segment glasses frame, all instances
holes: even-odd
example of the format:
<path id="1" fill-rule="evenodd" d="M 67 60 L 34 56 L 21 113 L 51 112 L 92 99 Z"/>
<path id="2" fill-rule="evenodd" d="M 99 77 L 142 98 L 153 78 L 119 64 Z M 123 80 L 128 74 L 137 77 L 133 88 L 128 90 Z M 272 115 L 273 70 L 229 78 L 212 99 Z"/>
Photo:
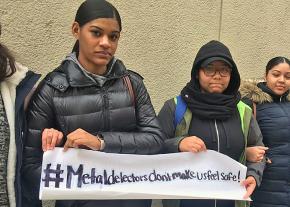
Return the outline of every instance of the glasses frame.
<path id="1" fill-rule="evenodd" d="M 209 68 L 209 66 L 212 66 L 210 65 L 207 66 L 200 69 L 204 70 L 203 71 L 205 75 L 205 76 L 210 77 L 214 77 L 217 73 L 218 72 L 221 77 L 229 77 L 231 74 L 232 70 L 233 69 L 227 66 L 224 66 L 224 68 L 228 68 L 228 70 L 217 70 L 215 69 L 213 74 L 209 74 L 208 72 L 212 72 Z M 227 73 L 224 73 L 225 72 Z"/>

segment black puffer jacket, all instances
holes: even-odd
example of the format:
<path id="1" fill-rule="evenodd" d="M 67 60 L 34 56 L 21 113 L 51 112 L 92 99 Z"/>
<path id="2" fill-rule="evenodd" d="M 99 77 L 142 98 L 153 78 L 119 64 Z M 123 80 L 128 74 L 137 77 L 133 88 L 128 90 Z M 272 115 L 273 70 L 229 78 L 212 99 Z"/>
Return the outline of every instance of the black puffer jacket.
<path id="1" fill-rule="evenodd" d="M 46 77 L 39 86 L 30 106 L 28 116 L 28 131 L 24 151 L 24 161 L 23 166 L 24 178 L 31 183 L 32 194 L 38 195 L 39 184 L 42 158 L 41 139 L 41 135 L 44 128 L 54 128 L 64 132 L 64 137 L 76 129 L 80 128 L 92 134 L 96 134 L 101 133 L 105 142 L 104 152 L 116 153 L 139 154 L 155 154 L 159 152 L 163 145 L 163 137 L 148 93 L 144 85 L 141 77 L 136 73 L 127 70 L 121 61 L 117 60 L 114 64 L 111 72 L 106 76 L 107 78 L 103 86 L 100 85 L 81 70 L 78 64 L 70 60 L 65 60 L 60 66 Z M 132 102 L 128 89 L 121 78 L 127 75 L 130 79 L 135 93 L 135 102 Z M 100 206 L 96 203 L 88 206 Z"/>
<path id="2" fill-rule="evenodd" d="M 256 117 L 263 135 L 263 141 L 265 145 L 270 148 L 267 151 L 267 156 L 272 162 L 267 164 L 265 169 L 261 186 L 257 188 L 252 197 L 253 201 L 251 206 L 256 207 L 290 207 L 290 95 L 288 91 L 281 96 L 277 95 L 266 86 L 266 83 L 262 82 L 258 83 L 249 81 L 244 83 L 241 88 L 241 92 L 244 97 L 252 102 L 256 103 Z"/>

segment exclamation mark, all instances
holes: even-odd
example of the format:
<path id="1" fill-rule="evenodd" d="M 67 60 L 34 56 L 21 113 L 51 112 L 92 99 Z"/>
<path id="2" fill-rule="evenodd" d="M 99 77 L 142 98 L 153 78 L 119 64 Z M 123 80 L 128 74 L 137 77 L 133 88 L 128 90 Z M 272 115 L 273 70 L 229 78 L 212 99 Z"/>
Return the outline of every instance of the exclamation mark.
<path id="1" fill-rule="evenodd" d="M 238 182 L 240 182 L 240 170 L 238 173 Z"/>

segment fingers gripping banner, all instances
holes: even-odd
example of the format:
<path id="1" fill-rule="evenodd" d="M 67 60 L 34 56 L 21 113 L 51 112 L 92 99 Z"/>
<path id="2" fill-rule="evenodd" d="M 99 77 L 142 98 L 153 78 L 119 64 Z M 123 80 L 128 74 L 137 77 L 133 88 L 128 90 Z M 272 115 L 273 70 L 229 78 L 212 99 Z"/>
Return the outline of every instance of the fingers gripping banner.
<path id="1" fill-rule="evenodd" d="M 40 192 L 40 199 L 45 200 L 74 199 L 92 199 L 96 200 L 103 199 L 208 199 L 221 199 L 242 200 L 246 192 L 245 187 L 241 185 L 241 181 L 245 179 L 246 173 L 246 167 L 226 156 L 215 151 L 208 150 L 205 152 L 195 153 L 179 153 L 155 155 L 139 155 L 117 154 L 106 153 L 88 150 L 76 149 L 70 149 L 64 153 L 62 148 L 55 148 L 54 150 L 45 152 L 43 158 Z"/>

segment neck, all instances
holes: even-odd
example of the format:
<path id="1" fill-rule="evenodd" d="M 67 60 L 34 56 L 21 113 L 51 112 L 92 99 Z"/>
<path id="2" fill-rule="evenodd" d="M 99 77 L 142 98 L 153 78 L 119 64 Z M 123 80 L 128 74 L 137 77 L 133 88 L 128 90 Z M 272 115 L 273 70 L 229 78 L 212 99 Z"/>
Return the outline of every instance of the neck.
<path id="1" fill-rule="evenodd" d="M 80 54 L 78 58 L 79 63 L 83 66 L 83 68 L 89 72 L 94 74 L 97 75 L 103 75 L 105 74 L 107 70 L 107 66 L 105 65 L 96 65 L 95 63 L 91 62 L 88 60 L 86 60 L 83 56 L 82 58 Z"/>
<path id="2" fill-rule="evenodd" d="M 98 67 L 91 67 L 83 66 L 87 71 L 96 75 L 101 75 L 101 76 L 105 74 L 107 70 L 107 67 L 106 66 Z"/>

